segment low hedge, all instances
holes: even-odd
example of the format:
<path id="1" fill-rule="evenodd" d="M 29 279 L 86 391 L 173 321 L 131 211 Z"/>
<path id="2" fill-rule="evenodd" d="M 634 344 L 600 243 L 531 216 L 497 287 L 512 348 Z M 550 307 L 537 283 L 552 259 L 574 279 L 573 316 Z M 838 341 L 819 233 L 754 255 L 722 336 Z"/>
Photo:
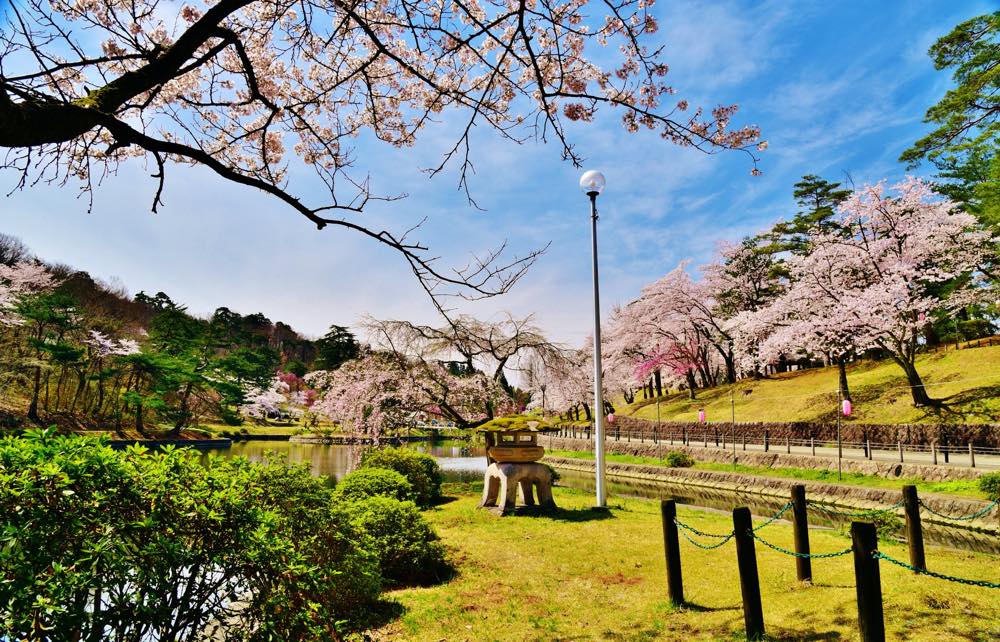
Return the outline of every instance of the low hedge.
<path id="1" fill-rule="evenodd" d="M 412 484 L 402 475 L 394 470 L 377 468 L 357 469 L 344 477 L 338 484 L 334 492 L 334 498 L 339 501 L 356 501 L 378 496 L 388 497 L 401 501 L 414 500 L 415 496 Z"/>
<path id="2" fill-rule="evenodd" d="M 442 471 L 434 458 L 410 449 L 389 447 L 391 448 L 370 448 L 362 454 L 359 469 L 378 468 L 394 470 L 404 476 L 413 487 L 416 504 L 425 507 L 435 504 L 441 497 Z"/>
<path id="3" fill-rule="evenodd" d="M 375 496 L 352 503 L 349 509 L 353 525 L 373 539 L 373 548 L 379 559 L 382 577 L 389 585 L 425 585 L 442 581 L 451 575 L 452 570 L 445 559 L 445 551 L 431 527 L 413 502 L 401 501 L 386 496 Z"/>

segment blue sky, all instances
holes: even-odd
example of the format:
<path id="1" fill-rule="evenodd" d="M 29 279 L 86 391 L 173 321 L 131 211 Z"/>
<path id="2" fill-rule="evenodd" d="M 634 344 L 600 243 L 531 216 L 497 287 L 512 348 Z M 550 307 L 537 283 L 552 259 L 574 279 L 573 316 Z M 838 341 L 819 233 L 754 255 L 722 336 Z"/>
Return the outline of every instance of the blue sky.
<path id="1" fill-rule="evenodd" d="M 859 183 L 902 177 L 898 154 L 927 129 L 921 117 L 950 85 L 949 75 L 934 70 L 925 50 L 958 22 L 993 9 L 990 2 L 705 2 L 660 0 L 655 7 L 672 83 L 692 105 L 740 104 L 736 123 L 757 123 L 770 145 L 759 165 L 765 175 L 752 178 L 748 161 L 742 154 L 707 155 L 673 147 L 653 135 L 627 135 L 613 113 L 571 131 L 588 167 L 602 169 L 609 183 L 601 198 L 600 253 L 604 310 L 635 297 L 643 285 L 689 258 L 696 266 L 709 260 L 719 240 L 736 240 L 794 212 L 790 186 L 806 172 Z M 223 304 L 244 313 L 259 311 L 309 334 L 320 335 L 330 323 L 354 325 L 363 314 L 433 323 L 435 314 L 400 257 L 354 233 L 317 229 L 270 197 L 219 181 L 203 169 L 171 168 L 160 214 L 148 212 L 155 184 L 141 164 L 133 164 L 103 182 L 91 213 L 72 185 L 62 189 L 40 186 L 0 199 L 0 231 L 19 236 L 41 256 L 86 270 L 101 278 L 119 277 L 132 292 L 162 290 L 203 314 Z M 456 123 L 444 122 L 427 130 L 417 147 L 400 151 L 366 140 L 358 142 L 358 166 L 371 173 L 375 190 L 409 193 L 405 201 L 375 205 L 361 218 L 399 230 L 425 215 L 430 219 L 419 236 L 447 258 L 459 263 L 472 251 L 483 251 L 506 238 L 515 252 L 523 253 L 552 241 L 552 246 L 510 295 L 463 308 L 485 318 L 506 309 L 518 315 L 532 314 L 552 338 L 571 343 L 581 343 L 591 326 L 588 207 L 576 184 L 580 171 L 561 161 L 557 147 L 532 143 L 513 147 L 482 130 L 474 137 L 477 173 L 470 185 L 484 212 L 469 208 L 452 172 L 429 180 L 419 168 L 431 166 L 449 146 Z M 0 174 L 5 195 L 16 177 Z"/>

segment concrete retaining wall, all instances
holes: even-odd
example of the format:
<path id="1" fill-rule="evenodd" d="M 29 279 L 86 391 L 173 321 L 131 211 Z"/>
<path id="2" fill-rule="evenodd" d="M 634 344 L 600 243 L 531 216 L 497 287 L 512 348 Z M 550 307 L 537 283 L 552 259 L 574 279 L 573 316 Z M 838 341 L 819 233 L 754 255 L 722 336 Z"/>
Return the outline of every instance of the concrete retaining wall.
<path id="1" fill-rule="evenodd" d="M 792 479 L 761 477 L 737 473 L 609 462 L 606 469 L 610 476 L 641 481 L 645 483 L 665 483 L 685 485 L 713 491 L 764 496 L 787 501 L 792 487 L 797 484 L 805 484 L 808 499 L 847 511 L 860 511 L 888 507 L 902 499 L 900 490 L 862 487 Z M 987 502 L 923 493 L 920 499 L 932 509 L 941 513 L 962 516 L 972 514 L 986 507 Z M 921 521 L 1000 535 L 1000 519 L 996 508 L 982 518 L 964 522 L 948 520 L 926 513 Z M 542 461 L 555 467 L 593 474 L 594 461 L 547 456 Z"/>

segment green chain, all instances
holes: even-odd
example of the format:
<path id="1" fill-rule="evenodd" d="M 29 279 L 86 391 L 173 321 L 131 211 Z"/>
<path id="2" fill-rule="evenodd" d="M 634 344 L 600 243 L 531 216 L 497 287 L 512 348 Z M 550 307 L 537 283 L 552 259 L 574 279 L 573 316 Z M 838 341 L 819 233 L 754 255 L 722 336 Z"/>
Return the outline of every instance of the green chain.
<path id="1" fill-rule="evenodd" d="M 680 529 L 680 533 L 690 542 L 697 547 L 706 550 L 712 550 L 721 547 L 734 537 L 735 532 L 731 532 L 727 535 L 721 535 L 703 532 L 696 529 L 681 522 L 675 518 L 674 522 Z M 689 531 L 699 536 L 721 539 L 718 543 L 710 545 L 704 545 L 696 541 L 686 533 Z"/>
<path id="2" fill-rule="evenodd" d="M 872 554 L 874 558 L 881 559 L 919 574 L 926 575 L 940 579 L 967 585 L 988 588 L 1000 589 L 1000 583 L 991 582 L 980 580 L 974 580 L 946 575 L 915 567 L 907 563 L 884 554 L 875 549 Z"/>
<path id="3" fill-rule="evenodd" d="M 920 505 L 929 512 L 937 516 L 948 519 L 958 521 L 970 521 L 986 515 L 993 510 L 994 507 L 1000 503 L 1000 500 L 996 500 L 992 502 L 983 509 L 972 514 L 964 516 L 952 516 L 941 513 L 931 508 L 921 500 L 919 500 Z"/>
<path id="4" fill-rule="evenodd" d="M 782 548 L 767 541 L 758 536 L 753 530 L 748 531 L 753 538 L 768 547 L 778 552 L 798 558 L 819 559 L 839 557 L 852 553 L 852 548 L 849 547 L 841 551 L 830 553 L 812 554 L 800 553 Z"/>
<path id="5" fill-rule="evenodd" d="M 809 505 L 813 506 L 822 512 L 834 515 L 838 515 L 851 518 L 864 518 L 869 517 L 873 514 L 883 512 L 896 510 L 904 505 L 905 501 L 900 501 L 893 505 L 886 508 L 876 508 L 858 512 L 854 512 L 842 511 L 825 506 L 822 504 L 810 501 Z"/>
<path id="6" fill-rule="evenodd" d="M 773 516 L 766 521 L 762 524 L 754 528 L 753 531 L 756 532 L 762 529 L 776 521 L 793 506 L 793 502 L 788 502 Z"/>

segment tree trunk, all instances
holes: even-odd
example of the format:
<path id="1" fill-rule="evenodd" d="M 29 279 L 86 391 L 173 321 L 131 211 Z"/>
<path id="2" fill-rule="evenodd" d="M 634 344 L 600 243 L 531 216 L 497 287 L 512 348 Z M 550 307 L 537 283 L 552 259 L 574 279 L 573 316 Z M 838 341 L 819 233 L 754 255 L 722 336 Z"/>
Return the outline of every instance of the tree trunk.
<path id="1" fill-rule="evenodd" d="M 839 379 L 839 385 L 843 399 L 851 400 L 851 398 L 847 379 L 845 358 L 840 357 L 836 359 L 837 367 L 838 365 Z"/>
<path id="2" fill-rule="evenodd" d="M 179 414 L 174 426 L 170 434 L 173 436 L 178 436 L 188 420 L 189 399 L 193 388 L 193 384 L 189 382 L 186 386 L 182 396 Z M 491 416 L 491 413 L 487 413 Z"/>
<path id="3" fill-rule="evenodd" d="M 695 378 L 694 373 L 691 369 L 688 369 L 686 373 L 686 379 L 688 386 L 689 399 L 695 399 L 695 392 L 697 385 Z"/>
<path id="4" fill-rule="evenodd" d="M 656 370 L 654 374 L 655 385 L 656 391 L 656 396 L 658 397 L 662 396 L 662 379 L 660 370 Z"/>
<path id="5" fill-rule="evenodd" d="M 145 436 L 143 420 L 143 408 L 141 400 L 136 403 L 135 416 L 135 428 L 138 433 Z"/>
<path id="6" fill-rule="evenodd" d="M 588 422 L 592 420 L 592 415 L 590 406 L 586 403 L 582 403 L 582 406 L 585 414 L 585 418 Z"/>
<path id="7" fill-rule="evenodd" d="M 914 363 L 896 358 L 897 362 L 903 369 L 906 374 L 910 389 L 912 398 L 914 405 L 918 407 L 925 406 L 932 406 L 937 405 L 936 401 L 930 398 L 920 376 L 915 367 Z"/>
<path id="8" fill-rule="evenodd" d="M 35 422 L 39 422 L 40 418 L 38 414 L 38 408 L 41 385 L 41 368 L 36 366 L 34 369 L 33 388 L 33 392 L 28 411 L 28 418 Z"/>

